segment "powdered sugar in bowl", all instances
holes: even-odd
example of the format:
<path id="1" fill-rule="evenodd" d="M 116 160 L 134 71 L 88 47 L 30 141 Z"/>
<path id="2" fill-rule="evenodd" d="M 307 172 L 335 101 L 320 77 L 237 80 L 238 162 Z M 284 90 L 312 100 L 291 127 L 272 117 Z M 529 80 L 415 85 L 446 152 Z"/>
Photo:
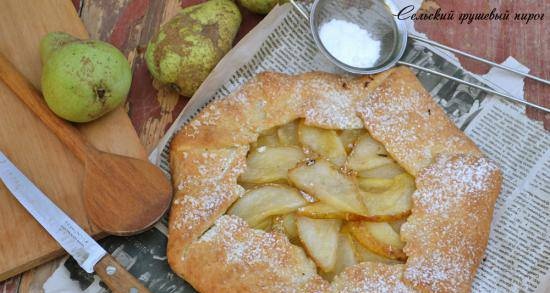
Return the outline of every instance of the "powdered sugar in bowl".
<path id="1" fill-rule="evenodd" d="M 388 69 L 395 65 L 404 53 L 407 40 L 406 25 L 392 16 L 398 12 L 398 8 L 391 1 L 369 0 L 317 0 L 313 3 L 309 20 L 314 39 L 321 52 L 335 64 L 348 72 L 363 74 L 374 74 Z"/>
<path id="2" fill-rule="evenodd" d="M 516 97 L 508 93 L 495 90 L 486 86 L 466 81 L 436 70 L 412 63 L 400 60 L 404 53 L 408 38 L 418 42 L 431 45 L 513 73 L 550 86 L 550 81 L 518 70 L 439 43 L 414 34 L 408 34 L 405 22 L 394 16 L 398 15 L 398 7 L 390 0 L 315 0 L 309 13 L 294 0 L 289 0 L 292 4 L 310 23 L 310 27 L 314 41 L 319 49 L 330 61 L 346 71 L 358 74 L 375 74 L 386 70 L 397 64 L 406 66 L 427 72 L 507 99 L 519 103 L 550 113 L 550 109 Z"/>

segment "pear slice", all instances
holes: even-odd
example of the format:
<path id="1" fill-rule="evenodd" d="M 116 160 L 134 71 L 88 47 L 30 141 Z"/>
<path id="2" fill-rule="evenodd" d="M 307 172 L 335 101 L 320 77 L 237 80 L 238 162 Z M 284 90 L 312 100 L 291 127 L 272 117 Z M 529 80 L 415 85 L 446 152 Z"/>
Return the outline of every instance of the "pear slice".
<path id="1" fill-rule="evenodd" d="M 354 265 L 360 262 L 354 249 L 352 241 L 353 241 L 352 237 L 347 233 L 339 233 L 338 238 L 338 246 L 336 254 L 336 258 L 334 268 L 331 272 L 320 272 L 322 277 L 329 281 L 331 281 L 346 268 Z"/>
<path id="2" fill-rule="evenodd" d="M 286 235 L 289 240 L 297 239 L 298 233 L 296 225 L 296 213 L 287 213 L 289 214 L 275 216 L 273 219 L 273 226 L 272 231 L 276 231 Z"/>
<path id="3" fill-rule="evenodd" d="M 358 172 L 358 176 L 360 177 L 367 178 L 382 178 L 391 179 L 400 174 L 405 173 L 405 172 L 397 163 L 393 162 L 391 163 L 385 164 L 381 166 L 370 169 L 368 169 Z"/>
<path id="4" fill-rule="evenodd" d="M 396 233 L 400 234 L 401 228 L 401 227 L 406 221 L 406 219 L 402 219 L 400 220 L 389 222 L 390 226 L 396 231 Z"/>
<path id="5" fill-rule="evenodd" d="M 266 184 L 264 183 L 248 183 L 240 181 L 237 183 L 244 188 L 246 190 L 254 189 L 262 186 Z M 285 177 L 285 179 L 281 179 L 274 181 L 268 183 L 270 184 L 279 184 L 288 185 L 288 181 Z"/>
<path id="6" fill-rule="evenodd" d="M 271 147 L 281 146 L 277 133 L 277 128 L 273 127 L 262 132 L 259 136 L 257 140 L 251 144 L 251 148 L 254 149 L 259 148 L 264 146 Z"/>
<path id="7" fill-rule="evenodd" d="M 247 221 L 251 227 L 257 227 L 268 218 L 276 215 L 280 215 L 292 212 L 308 203 L 301 195 L 299 191 L 289 186 L 271 184 L 247 191 L 239 200 L 234 203 L 227 213 L 232 215 L 236 215 Z"/>
<path id="8" fill-rule="evenodd" d="M 404 173 L 395 177 L 392 181 L 394 182 L 392 186 L 383 192 L 361 192 L 361 196 L 364 203 L 368 210 L 367 217 L 369 221 L 395 221 L 405 218 L 410 215 L 412 206 L 412 195 L 415 190 L 415 186 L 414 179 L 408 174 Z"/>
<path id="9" fill-rule="evenodd" d="M 366 132 L 365 131 L 364 129 L 347 129 L 340 131 L 339 136 L 339 137 L 347 153 L 351 152 L 358 137 Z"/>
<path id="10" fill-rule="evenodd" d="M 298 215 L 316 219 L 343 219 L 347 220 L 346 215 L 350 213 L 343 212 L 337 209 L 330 205 L 323 202 L 316 202 L 300 208 L 296 211 Z"/>
<path id="11" fill-rule="evenodd" d="M 346 167 L 359 172 L 365 170 L 375 168 L 386 164 L 393 163 L 393 159 L 390 158 L 388 154 L 383 145 L 374 140 L 370 135 L 364 134 L 358 138 L 352 151 L 347 159 L 346 163 Z"/>
<path id="12" fill-rule="evenodd" d="M 303 146 L 338 166 L 343 166 L 346 160 L 347 155 L 343 144 L 342 143 L 335 130 L 331 130 L 308 126 L 301 122 L 298 127 L 298 133 L 299 141 Z"/>
<path id="13" fill-rule="evenodd" d="M 273 226 L 274 222 L 273 218 L 269 217 L 265 219 L 264 219 L 253 226 L 250 227 L 256 229 L 261 230 L 268 231 L 272 229 L 272 224 Z"/>
<path id="14" fill-rule="evenodd" d="M 334 270 L 333 270 L 335 274 L 339 274 L 346 268 L 353 265 L 357 264 L 359 261 L 354 251 L 352 240 L 351 236 L 346 233 L 340 233 L 338 239 L 338 247 L 336 255 L 336 258 Z"/>
<path id="15" fill-rule="evenodd" d="M 278 137 L 277 135 L 270 135 L 266 136 L 260 136 L 257 141 L 253 143 L 253 148 L 258 148 L 263 146 L 274 147 L 279 146 L 279 142 Z"/>
<path id="16" fill-rule="evenodd" d="M 325 272 L 331 272 L 335 268 L 338 243 L 338 237 L 340 228 L 342 223 L 340 220 L 326 219 L 313 219 L 298 216 L 296 220 L 298 233 L 302 243 L 307 252 L 318 266 Z"/>
<path id="17" fill-rule="evenodd" d="M 323 202 L 316 202 L 300 208 L 296 212 L 297 215 L 317 219 L 340 219 L 350 221 L 364 220 L 369 218 L 364 216 L 339 210 L 334 207 L 333 206 Z"/>
<path id="18" fill-rule="evenodd" d="M 403 261 L 407 258 L 402 249 L 405 243 L 400 240 L 400 235 L 394 230 L 390 224 L 383 222 L 371 222 L 363 221 L 361 222 L 348 222 L 347 226 L 351 234 L 359 243 L 372 252 L 381 256 L 392 259 Z"/>
<path id="19" fill-rule="evenodd" d="M 251 151 L 246 160 L 247 167 L 244 173 L 241 174 L 239 178 L 239 182 L 248 183 L 265 183 L 274 182 L 280 180 L 286 180 L 287 176 L 288 170 L 296 166 L 301 161 L 305 159 L 305 156 L 300 148 L 296 147 L 273 147 L 263 146 Z"/>
<path id="20" fill-rule="evenodd" d="M 359 196 L 359 190 L 352 177 L 345 175 L 338 171 L 336 166 L 324 160 L 318 160 L 302 164 L 295 168 L 289 171 L 288 175 L 291 182 L 300 189 L 305 191 L 316 198 L 320 201 L 330 205 L 339 210 L 357 214 L 362 214 L 367 211 Z"/>
<path id="21" fill-rule="evenodd" d="M 394 181 L 393 179 L 383 178 L 361 178 L 361 177 L 357 179 L 358 185 L 363 191 L 380 192 L 386 190 L 390 188 L 394 185 Z"/>
<path id="22" fill-rule="evenodd" d="M 378 262 L 391 264 L 402 263 L 402 261 L 400 261 L 385 257 L 379 255 L 371 251 L 362 245 L 350 235 L 350 241 L 352 245 L 353 252 L 358 262 Z"/>
<path id="23" fill-rule="evenodd" d="M 281 145 L 286 146 L 298 146 L 300 145 L 298 137 L 298 122 L 299 121 L 295 120 L 280 127 L 277 131 L 277 133 L 278 139 Z"/>

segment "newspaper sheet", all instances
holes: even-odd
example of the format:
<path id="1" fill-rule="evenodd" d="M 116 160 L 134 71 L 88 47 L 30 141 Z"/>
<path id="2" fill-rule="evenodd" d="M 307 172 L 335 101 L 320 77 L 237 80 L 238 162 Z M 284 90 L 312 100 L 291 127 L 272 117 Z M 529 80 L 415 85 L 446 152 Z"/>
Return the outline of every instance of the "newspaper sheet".
<path id="1" fill-rule="evenodd" d="M 504 102 L 481 91 L 423 72 L 417 72 L 417 77 L 454 122 L 471 137 L 486 154 L 500 165 L 504 174 L 504 186 L 496 207 L 487 251 L 472 288 L 472 292 L 550 292 L 550 227 L 550 134 L 543 129 L 541 124 L 531 121 L 524 115 L 522 107 Z M 308 23 L 288 4 L 276 8 L 221 61 L 188 104 L 150 158 L 169 174 L 168 159 L 169 142 L 174 133 L 197 114 L 200 109 L 213 100 L 223 98 L 259 72 L 270 70 L 293 74 L 315 70 L 343 73 L 330 63 L 319 53 L 310 35 Z M 102 241 L 103 245 L 128 267 L 130 271 L 155 292 L 195 292 L 191 287 L 173 274 L 168 267 L 165 256 L 166 224 L 165 220 L 147 233 L 127 238 L 110 237 Z M 45 292 L 105 292 L 98 279 L 81 271 L 67 259 L 44 286 Z M 436 54 L 422 46 L 409 42 L 403 60 L 440 71 L 468 81 L 480 83 L 482 79 L 463 70 L 452 56 Z M 500 90 L 507 90 L 502 78 L 498 77 L 486 83 Z M 524 94 L 521 90 L 513 95 Z"/>

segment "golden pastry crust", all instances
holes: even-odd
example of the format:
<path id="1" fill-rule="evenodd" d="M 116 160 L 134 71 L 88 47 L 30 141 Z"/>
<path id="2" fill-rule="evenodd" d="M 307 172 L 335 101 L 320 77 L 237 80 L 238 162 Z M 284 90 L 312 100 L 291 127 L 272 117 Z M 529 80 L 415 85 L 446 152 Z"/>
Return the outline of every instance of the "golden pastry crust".
<path id="1" fill-rule="evenodd" d="M 331 291 L 333 293 L 353 293 L 376 292 L 381 292 L 404 293 L 413 292 L 415 291 L 403 283 L 402 278 L 404 266 L 399 264 L 388 264 L 372 262 L 365 262 L 347 268 L 333 280 Z"/>
<path id="2" fill-rule="evenodd" d="M 225 215 L 217 220 L 215 226 L 205 233 L 199 240 L 192 243 L 183 263 L 181 273 L 191 280 L 194 287 L 201 292 L 271 292 L 275 293 L 284 292 L 327 292 L 329 283 L 317 275 L 315 264 L 309 259 L 301 248 L 290 244 L 285 235 L 277 233 L 268 233 L 260 230 L 250 229 L 245 221 L 238 217 Z"/>
<path id="3" fill-rule="evenodd" d="M 195 149 L 178 152 L 172 152 L 171 162 L 173 181 L 178 183 L 174 186 L 176 194 L 172 203 L 169 222 L 169 235 L 167 253 L 168 261 L 175 272 L 179 272 L 182 265 L 181 261 L 188 245 L 213 224 L 215 220 L 221 216 L 238 197 L 244 193 L 244 189 L 236 184 L 237 176 L 244 170 L 246 153 L 249 147 L 242 147 L 209 150 L 203 149 Z"/>
<path id="4" fill-rule="evenodd" d="M 416 176 L 421 169 L 432 163 L 435 156 L 441 153 L 453 154 L 458 153 L 472 153 L 481 155 L 481 153 L 472 141 L 449 120 L 443 109 L 438 106 L 410 70 L 399 69 L 394 71 L 390 78 L 385 79 L 358 104 L 358 112 L 371 136 L 382 143 L 397 162 L 411 174 Z"/>
<path id="5" fill-rule="evenodd" d="M 407 243 L 403 250 L 408 256 L 404 276 L 405 282 L 422 292 L 465 292 L 469 290 L 487 244 L 494 205 L 499 194 L 501 183 L 501 175 L 497 167 L 487 159 L 469 154 L 448 155 L 439 155 L 434 163 L 421 171 L 416 180 L 417 189 L 412 197 L 413 203 L 412 214 L 401 228 L 401 237 Z"/>
<path id="6" fill-rule="evenodd" d="M 429 292 L 457 292 L 468 291 L 486 244 L 494 201 L 500 190 L 500 175 L 497 168 L 483 157 L 472 141 L 456 128 L 408 69 L 399 67 L 377 75 L 352 79 L 325 73 L 309 73 L 293 76 L 277 73 L 262 73 L 226 98 L 211 103 L 177 134 L 172 143 L 170 156 L 175 194 L 169 222 L 168 260 L 173 270 L 202 292 L 356 292 L 365 286 L 359 279 L 370 280 L 396 288 Z M 223 215 L 229 207 L 244 191 L 237 183 L 237 177 L 244 170 L 248 145 L 256 140 L 260 132 L 275 126 L 284 124 L 298 118 L 305 118 L 306 124 L 329 129 L 353 129 L 366 127 L 373 137 L 385 146 L 391 156 L 416 178 L 418 189 L 413 196 L 413 211 L 402 232 L 407 244 L 404 251 L 410 258 L 404 266 L 362 263 L 346 269 L 331 285 L 315 274 L 315 267 L 300 248 L 289 243 L 283 236 L 251 229 L 242 220 Z M 450 270 L 440 258 L 448 256 L 453 257 L 461 256 L 462 260 Z M 446 174 L 454 167 L 464 176 L 462 181 Z M 463 193 L 460 187 L 469 186 L 476 190 L 471 193 Z M 443 227 L 458 234 L 439 233 Z M 232 257 L 236 252 L 242 253 L 243 257 Z M 469 217 L 474 217 L 476 225 L 472 225 Z M 465 198 L 475 199 L 467 205 Z M 437 222 L 438 230 L 429 225 Z M 441 215 L 446 211 L 452 211 L 448 216 Z M 434 190 L 444 191 L 435 195 Z M 217 224 L 208 230 L 218 218 Z"/>

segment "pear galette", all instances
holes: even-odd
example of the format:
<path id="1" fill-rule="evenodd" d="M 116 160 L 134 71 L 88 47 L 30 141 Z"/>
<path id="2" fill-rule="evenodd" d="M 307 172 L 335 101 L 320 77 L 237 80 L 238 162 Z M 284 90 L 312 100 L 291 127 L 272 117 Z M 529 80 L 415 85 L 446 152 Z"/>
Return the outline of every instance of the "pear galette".
<path id="1" fill-rule="evenodd" d="M 172 143 L 170 158 L 176 192 L 171 210 L 169 230 L 168 259 L 173 270 L 201 292 L 465 292 L 469 290 L 486 246 L 493 209 L 501 184 L 500 172 L 447 117 L 408 69 L 396 68 L 374 76 L 350 78 L 318 72 L 292 76 L 276 73 L 262 73 L 230 95 L 207 106 L 177 134 Z"/>

